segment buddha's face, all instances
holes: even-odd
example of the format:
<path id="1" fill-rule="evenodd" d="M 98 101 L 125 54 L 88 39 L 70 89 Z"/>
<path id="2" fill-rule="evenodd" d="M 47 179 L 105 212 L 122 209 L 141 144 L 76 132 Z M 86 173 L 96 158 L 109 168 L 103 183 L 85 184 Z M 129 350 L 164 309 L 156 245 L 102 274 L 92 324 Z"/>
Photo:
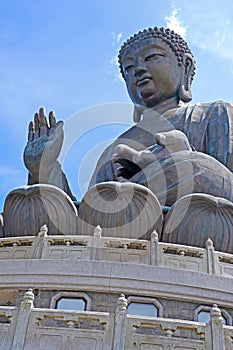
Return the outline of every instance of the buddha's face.
<path id="1" fill-rule="evenodd" d="M 178 90 L 180 85 L 182 68 L 178 64 L 178 62 L 174 52 L 165 42 L 158 38 L 148 38 L 133 44 L 124 50 L 122 57 L 122 67 L 129 95 L 135 105 L 136 104 L 148 107 L 154 107 L 161 102 L 171 98 L 177 98 L 178 102 Z"/>

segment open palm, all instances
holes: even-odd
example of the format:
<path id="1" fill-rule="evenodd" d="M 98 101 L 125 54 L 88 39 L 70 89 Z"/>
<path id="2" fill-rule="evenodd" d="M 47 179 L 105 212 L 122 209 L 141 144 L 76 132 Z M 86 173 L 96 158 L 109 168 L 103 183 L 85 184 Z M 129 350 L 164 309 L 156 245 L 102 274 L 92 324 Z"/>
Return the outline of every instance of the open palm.
<path id="1" fill-rule="evenodd" d="M 57 122 L 53 111 L 49 113 L 49 124 L 47 121 L 44 108 L 40 108 L 39 113 L 36 113 L 34 117 L 34 121 L 31 121 L 29 125 L 28 136 L 28 141 L 24 151 L 24 161 L 25 165 L 34 179 L 36 183 L 46 183 L 60 153 L 62 146 L 64 137 L 63 130 L 63 122 Z"/>

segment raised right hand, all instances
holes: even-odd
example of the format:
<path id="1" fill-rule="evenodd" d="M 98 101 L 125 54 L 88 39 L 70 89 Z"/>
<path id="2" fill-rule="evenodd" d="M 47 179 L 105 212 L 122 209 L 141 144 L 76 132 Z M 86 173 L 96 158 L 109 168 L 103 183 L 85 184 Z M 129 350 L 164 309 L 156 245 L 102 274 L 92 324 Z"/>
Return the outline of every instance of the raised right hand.
<path id="1" fill-rule="evenodd" d="M 49 113 L 49 124 L 48 124 L 44 108 L 40 108 L 39 113 L 35 113 L 34 120 L 30 122 L 28 132 L 28 141 L 25 148 L 24 153 L 24 161 L 25 165 L 30 173 L 34 179 L 36 183 L 47 183 L 50 174 L 56 162 L 61 150 L 63 142 L 64 137 L 63 128 L 63 122 L 61 121 L 57 122 L 53 111 Z"/>

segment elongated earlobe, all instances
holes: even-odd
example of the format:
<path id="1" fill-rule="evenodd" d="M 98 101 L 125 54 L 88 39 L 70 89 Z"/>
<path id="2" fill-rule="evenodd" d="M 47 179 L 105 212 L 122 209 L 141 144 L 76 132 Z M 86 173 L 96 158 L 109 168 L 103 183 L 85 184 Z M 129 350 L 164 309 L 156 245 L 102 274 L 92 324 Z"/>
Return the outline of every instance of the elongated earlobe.
<path id="1" fill-rule="evenodd" d="M 138 107 L 140 106 L 134 105 L 133 117 L 133 121 L 136 123 L 140 122 L 141 120 L 142 112 L 142 108 Z"/>
<path id="2" fill-rule="evenodd" d="M 190 89 L 186 90 L 183 84 L 181 84 L 179 88 L 178 95 L 180 100 L 186 103 L 191 101 L 192 99 L 192 94 Z"/>
<path id="3" fill-rule="evenodd" d="M 188 54 L 184 54 L 183 59 L 183 67 L 182 71 L 181 80 L 178 92 L 179 99 L 184 102 L 188 102 L 192 100 L 191 84 L 192 80 L 192 76 L 194 64 L 192 56 Z"/>

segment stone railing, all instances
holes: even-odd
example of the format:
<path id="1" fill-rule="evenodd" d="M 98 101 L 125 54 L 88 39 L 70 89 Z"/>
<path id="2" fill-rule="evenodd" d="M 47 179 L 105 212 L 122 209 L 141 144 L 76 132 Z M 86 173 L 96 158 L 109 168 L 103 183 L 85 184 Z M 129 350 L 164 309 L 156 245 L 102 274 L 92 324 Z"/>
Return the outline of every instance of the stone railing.
<path id="1" fill-rule="evenodd" d="M 86 260 L 109 261 L 144 264 L 178 269 L 181 270 L 189 270 L 218 275 L 229 276 L 233 276 L 233 255 L 226 253 L 215 251 L 213 243 L 210 239 L 207 240 L 205 248 L 194 247 L 167 243 L 158 242 L 158 234 L 154 231 L 151 235 L 151 240 L 136 240 L 119 238 L 105 237 L 101 237 L 101 228 L 97 226 L 94 231 L 93 236 L 86 236 L 72 235 L 62 236 L 48 235 L 46 226 L 43 226 L 37 236 L 32 236 L 5 238 L 0 238 L 0 260 L 5 259 L 63 259 Z"/>
<path id="2" fill-rule="evenodd" d="M 0 349 L 10 349 L 9 344 L 9 340 L 13 339 L 14 326 L 15 322 L 14 320 L 17 318 L 17 309 L 13 307 L 6 307 L 2 306 L 1 308 L 0 306 Z"/>
<path id="3" fill-rule="evenodd" d="M 118 350 L 165 349 L 221 350 L 232 349 L 233 341 L 233 327 L 229 326 L 225 326 L 219 308 L 215 304 L 211 310 L 211 316 L 209 324 L 182 320 L 163 318 L 127 315 L 127 301 L 122 294 L 118 300 L 115 314 L 111 314 L 103 312 L 77 311 L 67 311 L 48 309 L 37 309 L 33 307 L 34 296 L 31 290 L 27 290 L 19 308 L 6 308 L 0 307 L 0 349 L 9 350 L 30 350 L 43 349 L 58 350 L 78 348 L 84 350 L 94 349 L 97 350 Z"/>

